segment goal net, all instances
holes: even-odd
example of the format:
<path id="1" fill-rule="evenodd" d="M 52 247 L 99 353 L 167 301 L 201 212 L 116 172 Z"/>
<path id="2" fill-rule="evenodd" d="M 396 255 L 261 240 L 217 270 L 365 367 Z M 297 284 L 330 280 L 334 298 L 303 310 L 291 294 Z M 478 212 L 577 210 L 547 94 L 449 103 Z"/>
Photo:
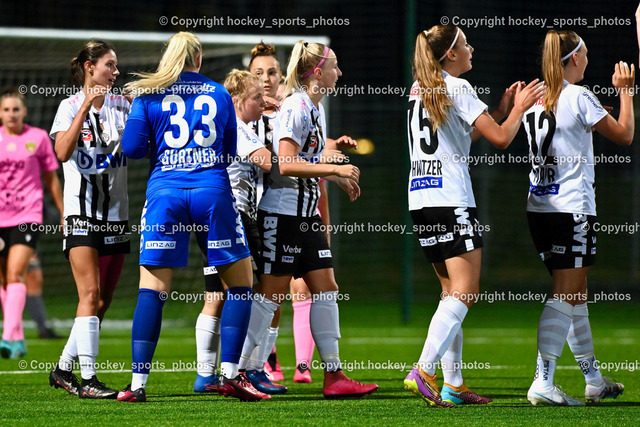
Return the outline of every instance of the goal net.
<path id="1" fill-rule="evenodd" d="M 120 93 L 125 83 L 133 79 L 130 73 L 137 71 L 153 71 L 157 66 L 164 44 L 173 33 L 159 33 L 9 28 L 0 28 L 0 49 L 3 59 L 0 65 L 0 88 L 15 87 L 27 97 L 28 115 L 25 121 L 34 126 L 49 130 L 60 102 L 77 91 L 70 82 L 70 61 L 78 52 L 87 40 L 94 38 L 107 40 L 115 46 L 120 74 L 114 89 Z M 284 69 L 291 47 L 303 36 L 197 34 L 203 46 L 203 61 L 200 73 L 220 83 L 232 68 L 246 68 L 251 48 L 262 40 L 276 46 L 280 62 Z M 42 263 L 45 280 L 46 293 L 48 297 L 75 296 L 75 288 L 69 265 L 62 252 L 62 237 L 59 232 L 54 234 L 41 234 L 38 250 Z M 129 161 L 129 175 L 130 224 L 138 224 L 144 201 L 149 164 L 147 160 Z M 180 292 L 198 292 L 203 291 L 202 262 L 197 245 L 192 237 L 188 267 L 176 270 L 174 282 L 180 284 Z M 127 257 L 118 287 L 117 298 L 137 295 L 139 235 L 133 233 L 131 241 L 131 254 Z M 58 224 L 58 214 L 49 194 L 45 190 L 45 224 Z M 328 40 L 323 37 L 314 37 L 314 41 L 328 44 Z M 62 183 L 62 167 L 58 171 Z"/>

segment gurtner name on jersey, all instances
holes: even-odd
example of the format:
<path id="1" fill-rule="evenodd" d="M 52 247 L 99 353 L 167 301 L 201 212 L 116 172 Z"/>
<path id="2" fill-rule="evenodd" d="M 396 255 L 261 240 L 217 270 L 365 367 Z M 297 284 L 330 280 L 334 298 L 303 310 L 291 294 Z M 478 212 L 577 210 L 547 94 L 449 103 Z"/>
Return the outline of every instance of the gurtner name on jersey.
<path id="1" fill-rule="evenodd" d="M 212 167 L 218 164 L 224 163 L 224 155 L 216 156 L 216 151 L 210 147 L 196 147 L 192 148 L 169 149 L 164 152 L 161 159 L 162 167 L 162 171 L 175 169 L 186 170 L 190 170 L 198 168 L 205 168 Z"/>

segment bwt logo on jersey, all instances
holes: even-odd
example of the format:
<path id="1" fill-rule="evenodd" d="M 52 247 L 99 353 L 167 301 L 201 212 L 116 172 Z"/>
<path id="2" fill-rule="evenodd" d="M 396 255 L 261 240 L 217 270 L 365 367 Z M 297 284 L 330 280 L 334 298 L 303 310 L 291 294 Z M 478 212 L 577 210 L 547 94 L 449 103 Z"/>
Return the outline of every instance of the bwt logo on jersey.
<path id="1" fill-rule="evenodd" d="M 95 165 L 95 169 L 105 169 L 111 166 L 112 168 L 125 167 L 127 166 L 127 158 L 123 153 L 107 154 L 97 154 L 94 162 L 94 158 L 91 155 L 81 149 L 77 154 L 76 163 L 80 169 L 90 169 Z"/>
<path id="2" fill-rule="evenodd" d="M 410 185 L 410 191 L 432 188 L 442 188 L 442 177 L 424 177 L 420 178 L 416 178 L 411 180 Z"/>
<path id="3" fill-rule="evenodd" d="M 229 248 L 232 246 L 230 238 L 225 240 L 212 241 L 208 241 L 208 248 L 211 249 Z"/>
<path id="4" fill-rule="evenodd" d="M 276 258 L 276 245 L 275 247 L 277 230 L 278 218 L 276 217 L 265 216 L 263 224 L 265 230 L 263 240 L 266 250 L 263 250 L 262 255 L 273 263 Z M 265 268 L 265 274 L 270 274 L 267 273 Z"/>
<path id="5" fill-rule="evenodd" d="M 146 242 L 145 243 L 145 249 L 162 249 L 160 250 L 169 249 L 175 249 L 176 247 L 176 241 L 148 241 Z"/>

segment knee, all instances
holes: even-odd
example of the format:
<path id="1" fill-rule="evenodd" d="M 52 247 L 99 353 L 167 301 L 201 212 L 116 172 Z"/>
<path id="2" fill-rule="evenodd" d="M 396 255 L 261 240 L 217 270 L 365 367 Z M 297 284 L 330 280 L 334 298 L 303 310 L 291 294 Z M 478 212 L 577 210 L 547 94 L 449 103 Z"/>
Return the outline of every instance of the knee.
<path id="1" fill-rule="evenodd" d="M 80 304 L 95 306 L 97 308 L 99 303 L 101 299 L 99 290 L 95 287 L 91 287 L 83 290 L 79 290 L 78 294 L 79 296 L 79 300 Z M 110 297 L 109 300 L 110 303 Z"/>

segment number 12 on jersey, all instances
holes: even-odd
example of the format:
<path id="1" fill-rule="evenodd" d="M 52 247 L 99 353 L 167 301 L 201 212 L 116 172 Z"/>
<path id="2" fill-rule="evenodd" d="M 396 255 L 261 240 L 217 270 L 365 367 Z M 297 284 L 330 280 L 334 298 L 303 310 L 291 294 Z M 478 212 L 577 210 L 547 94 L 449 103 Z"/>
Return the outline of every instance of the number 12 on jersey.
<path id="1" fill-rule="evenodd" d="M 533 157 L 533 161 L 534 165 L 557 165 L 557 157 L 548 155 L 551 147 L 551 143 L 556 129 L 556 120 L 552 111 L 550 116 L 543 110 L 528 113 L 525 118 L 527 126 L 525 128 L 528 136 L 531 153 Z"/>

